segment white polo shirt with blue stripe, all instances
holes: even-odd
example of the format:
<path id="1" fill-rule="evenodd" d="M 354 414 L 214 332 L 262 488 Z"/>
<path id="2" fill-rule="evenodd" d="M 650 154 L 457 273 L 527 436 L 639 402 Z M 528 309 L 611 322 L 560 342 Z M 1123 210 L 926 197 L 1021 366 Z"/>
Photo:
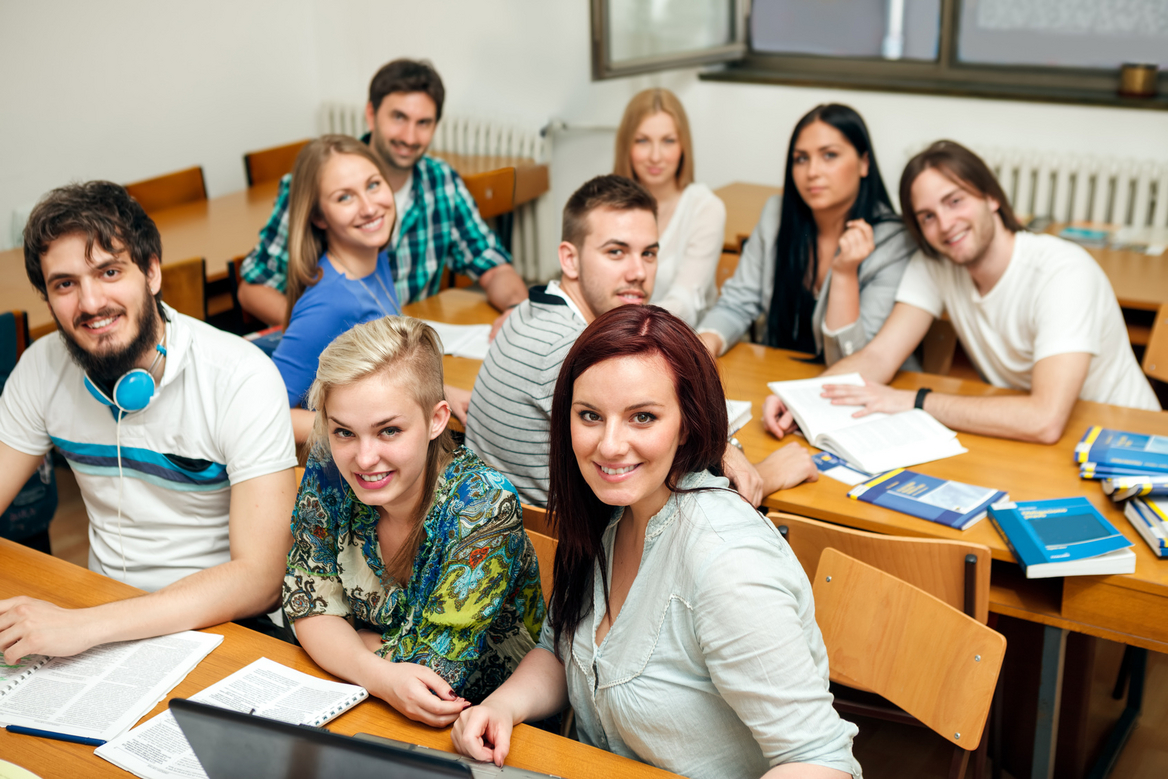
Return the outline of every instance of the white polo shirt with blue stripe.
<path id="1" fill-rule="evenodd" d="M 167 359 L 153 402 L 143 411 L 123 415 L 120 433 L 122 478 L 118 473 L 118 425 L 115 414 L 85 390 L 82 370 L 71 358 L 62 339 L 56 333 L 39 339 L 24 353 L 0 397 L 0 441 L 21 452 L 40 456 L 55 446 L 68 461 L 78 481 L 90 520 L 90 569 L 152 592 L 195 572 L 229 561 L 228 521 L 231 485 L 296 466 L 294 442 L 283 382 L 273 363 L 253 344 L 168 308 Z M 120 534 L 118 525 L 119 487 L 121 511 Z"/>

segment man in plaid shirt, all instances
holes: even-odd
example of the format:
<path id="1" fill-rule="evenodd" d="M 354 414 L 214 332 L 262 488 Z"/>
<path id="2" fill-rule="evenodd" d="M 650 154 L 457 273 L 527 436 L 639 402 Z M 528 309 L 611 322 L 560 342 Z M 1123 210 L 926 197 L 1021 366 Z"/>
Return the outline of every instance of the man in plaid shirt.
<path id="1" fill-rule="evenodd" d="M 458 174 L 446 162 L 425 156 L 441 115 L 445 91 L 439 76 L 429 64 L 400 58 L 382 67 L 371 81 L 365 119 L 371 131 L 364 139 L 386 161 L 392 173 L 388 183 L 394 192 L 398 215 L 388 252 L 398 298 L 404 305 L 437 294 L 446 267 L 478 280 L 492 305 L 503 312 L 527 298 L 526 284 L 510 265 L 510 256 L 481 218 L 473 200 Z M 246 310 L 269 324 L 283 324 L 286 311 L 285 287 L 288 258 L 288 203 L 291 175 L 282 178 L 272 215 L 260 234 L 259 244 L 242 262 L 239 301 Z"/>

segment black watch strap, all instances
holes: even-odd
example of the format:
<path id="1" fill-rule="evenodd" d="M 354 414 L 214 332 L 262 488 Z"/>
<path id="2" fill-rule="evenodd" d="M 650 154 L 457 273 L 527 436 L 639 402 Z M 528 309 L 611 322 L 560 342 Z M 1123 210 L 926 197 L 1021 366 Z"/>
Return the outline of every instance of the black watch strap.
<path id="1" fill-rule="evenodd" d="M 929 393 L 933 391 L 931 388 L 919 388 L 915 396 L 914 408 L 923 410 L 925 398 Z"/>

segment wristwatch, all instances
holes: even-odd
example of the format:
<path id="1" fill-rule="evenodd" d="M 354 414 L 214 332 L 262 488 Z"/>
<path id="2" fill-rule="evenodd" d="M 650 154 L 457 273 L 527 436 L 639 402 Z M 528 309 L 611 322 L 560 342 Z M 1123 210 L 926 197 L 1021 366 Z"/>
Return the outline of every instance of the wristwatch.
<path id="1" fill-rule="evenodd" d="M 913 408 L 923 410 L 925 398 L 929 393 L 933 391 L 931 388 L 921 388 L 917 391 Z"/>

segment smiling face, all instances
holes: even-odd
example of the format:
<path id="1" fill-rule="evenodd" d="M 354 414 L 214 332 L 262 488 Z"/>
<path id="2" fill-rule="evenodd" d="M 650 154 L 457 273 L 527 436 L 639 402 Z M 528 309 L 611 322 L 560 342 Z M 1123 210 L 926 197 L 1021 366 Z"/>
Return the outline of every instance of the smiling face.
<path id="1" fill-rule="evenodd" d="M 976 264 L 985 256 L 996 234 L 998 203 L 994 198 L 977 196 L 935 168 L 927 168 L 912 182 L 912 209 L 925 239 L 934 250 L 954 263 L 968 267 Z"/>
<path id="2" fill-rule="evenodd" d="M 867 156 L 860 157 L 855 148 L 839 130 L 823 121 L 815 121 L 804 128 L 796 139 L 789 164 L 794 182 L 800 196 L 812 211 L 837 208 L 850 208 L 858 195 L 861 179 L 867 175 L 869 165 Z"/>
<path id="3" fill-rule="evenodd" d="M 371 506 L 384 507 L 388 513 L 412 516 L 421 502 L 429 443 L 445 429 L 450 413 L 448 404 L 443 399 L 431 411 L 421 408 L 410 388 L 411 381 L 407 371 L 395 377 L 380 373 L 348 385 L 334 387 L 328 394 L 326 402 L 328 441 L 335 464 L 360 501 Z"/>
<path id="4" fill-rule="evenodd" d="M 332 154 L 321 169 L 317 215 L 313 220 L 316 226 L 326 231 L 330 251 L 361 251 L 380 248 L 388 243 L 396 215 L 393 194 L 377 167 L 370 160 L 355 154 Z"/>
<path id="5" fill-rule="evenodd" d="M 652 212 L 639 209 L 618 210 L 601 206 L 588 213 L 588 231 L 580 249 L 568 241 L 561 244 L 561 265 L 568 284 L 578 288 L 584 303 L 582 311 L 590 320 L 621 305 L 647 303 L 652 293 L 657 266 L 658 241 L 656 220 Z"/>
<path id="6" fill-rule="evenodd" d="M 573 389 L 570 427 L 574 454 L 585 481 L 603 503 L 614 506 L 629 506 L 636 516 L 650 517 L 663 507 L 670 494 L 666 481 L 681 440 L 681 412 L 672 372 L 661 354 L 615 358 L 595 364 L 576 379 Z"/>
<path id="7" fill-rule="evenodd" d="M 676 180 L 683 152 L 677 127 L 672 117 L 666 112 L 657 112 L 646 117 L 639 125 L 634 135 L 630 152 L 631 164 L 636 179 L 651 190 Z"/>
<path id="8" fill-rule="evenodd" d="M 371 144 L 374 149 L 391 167 L 404 171 L 411 169 L 425 153 L 431 143 L 437 124 L 437 108 L 433 99 L 424 92 L 392 92 L 384 97 L 377 110 L 373 110 L 371 102 L 366 108 L 366 120 L 371 132 Z"/>
<path id="9" fill-rule="evenodd" d="M 148 273 L 143 273 L 124 250 L 115 255 L 105 251 L 95 241 L 90 258 L 86 258 L 86 237 L 80 234 L 71 234 L 53 241 L 42 258 L 47 298 L 52 313 L 75 361 L 93 377 L 100 380 L 114 380 L 134 367 L 147 367 L 153 356 L 152 347 L 161 338 L 161 324 L 154 297 L 161 287 L 161 274 L 158 258 L 151 259 Z"/>

